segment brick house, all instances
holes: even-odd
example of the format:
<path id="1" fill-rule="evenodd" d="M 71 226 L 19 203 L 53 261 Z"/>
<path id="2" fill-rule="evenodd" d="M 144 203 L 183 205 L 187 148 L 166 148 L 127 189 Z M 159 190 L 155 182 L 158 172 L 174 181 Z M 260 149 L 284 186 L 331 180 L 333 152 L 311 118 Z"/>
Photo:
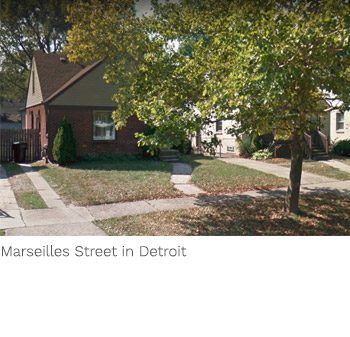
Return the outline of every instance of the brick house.
<path id="1" fill-rule="evenodd" d="M 46 54 L 40 51 L 34 54 L 28 90 L 25 113 L 25 129 L 40 129 L 41 146 L 47 143 L 49 154 L 51 154 L 54 138 L 61 121 L 64 117 L 72 124 L 74 135 L 76 139 L 78 156 L 89 155 L 120 154 L 138 153 L 137 141 L 134 136 L 135 132 L 142 132 L 147 127 L 135 117 L 130 118 L 125 128 L 116 131 L 110 114 L 115 108 L 115 103 L 111 98 L 115 89 L 103 80 L 105 66 L 102 60 L 85 65 L 70 63 L 63 55 L 55 54 Z"/>

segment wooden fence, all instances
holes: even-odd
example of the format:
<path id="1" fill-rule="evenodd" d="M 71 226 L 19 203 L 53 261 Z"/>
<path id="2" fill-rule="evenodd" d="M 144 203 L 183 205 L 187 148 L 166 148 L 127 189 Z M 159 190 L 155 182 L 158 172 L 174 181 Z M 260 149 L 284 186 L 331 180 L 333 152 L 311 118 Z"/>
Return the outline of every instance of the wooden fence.
<path id="1" fill-rule="evenodd" d="M 13 155 L 12 146 L 13 142 L 21 141 L 27 143 L 26 158 L 26 162 L 32 162 L 40 159 L 41 147 L 39 129 L 0 129 L 0 162 L 8 162 L 13 160 Z"/>

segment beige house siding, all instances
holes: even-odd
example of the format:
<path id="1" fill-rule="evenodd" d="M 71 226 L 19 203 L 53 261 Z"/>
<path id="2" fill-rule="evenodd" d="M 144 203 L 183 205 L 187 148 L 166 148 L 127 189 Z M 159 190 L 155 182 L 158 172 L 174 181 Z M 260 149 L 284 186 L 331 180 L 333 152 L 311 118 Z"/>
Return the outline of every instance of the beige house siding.
<path id="1" fill-rule="evenodd" d="M 331 142 L 335 142 L 339 140 L 346 139 L 350 139 L 350 111 L 346 111 L 344 114 L 344 129 L 342 130 L 337 130 L 336 127 L 336 115 L 338 111 L 332 111 L 330 115 L 330 138 Z"/>
<path id="2" fill-rule="evenodd" d="M 115 88 L 104 81 L 103 76 L 105 72 L 105 65 L 102 63 L 95 68 L 60 94 L 50 102 L 51 105 L 74 106 L 94 106 L 107 107 L 115 105 L 111 97 L 115 92 Z"/>
<path id="3" fill-rule="evenodd" d="M 31 73 L 28 90 L 27 98 L 26 107 L 37 105 L 42 103 L 43 99 L 42 93 L 38 76 L 37 68 L 36 65 L 35 60 L 33 57 L 32 64 L 32 68 Z M 33 89 L 33 80 L 34 82 L 34 92 Z"/>
<path id="4" fill-rule="evenodd" d="M 239 154 L 238 144 L 235 137 L 227 133 L 227 130 L 232 127 L 232 121 L 226 120 L 222 122 L 222 132 L 216 130 L 216 124 L 214 123 L 207 126 L 201 133 L 201 141 L 210 141 L 215 134 L 220 141 L 221 141 L 221 145 L 217 147 L 216 151 L 219 155 L 219 153 L 226 154 L 226 153 Z M 196 137 L 192 137 L 192 145 L 194 148 L 197 146 L 196 141 Z M 208 132 L 211 133 L 208 136 Z"/>

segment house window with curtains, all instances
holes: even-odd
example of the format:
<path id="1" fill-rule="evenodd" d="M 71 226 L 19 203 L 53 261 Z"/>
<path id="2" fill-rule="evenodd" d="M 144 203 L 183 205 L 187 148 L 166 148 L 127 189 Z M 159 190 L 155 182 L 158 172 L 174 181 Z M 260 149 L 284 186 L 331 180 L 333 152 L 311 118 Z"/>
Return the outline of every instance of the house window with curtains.
<path id="1" fill-rule="evenodd" d="M 111 116 L 111 111 L 94 111 L 93 114 L 93 140 L 115 140 L 116 136 L 116 134 L 115 125 Z"/>

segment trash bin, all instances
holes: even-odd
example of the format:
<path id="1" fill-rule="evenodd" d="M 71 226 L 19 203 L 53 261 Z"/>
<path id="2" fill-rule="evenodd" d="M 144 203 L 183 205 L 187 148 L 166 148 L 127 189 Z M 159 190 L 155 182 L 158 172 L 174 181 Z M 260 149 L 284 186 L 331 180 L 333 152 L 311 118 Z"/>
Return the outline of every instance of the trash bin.
<path id="1" fill-rule="evenodd" d="M 15 142 L 12 144 L 13 158 L 16 163 L 20 163 L 25 162 L 26 157 L 27 143 L 23 142 Z"/>

